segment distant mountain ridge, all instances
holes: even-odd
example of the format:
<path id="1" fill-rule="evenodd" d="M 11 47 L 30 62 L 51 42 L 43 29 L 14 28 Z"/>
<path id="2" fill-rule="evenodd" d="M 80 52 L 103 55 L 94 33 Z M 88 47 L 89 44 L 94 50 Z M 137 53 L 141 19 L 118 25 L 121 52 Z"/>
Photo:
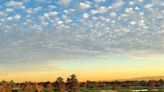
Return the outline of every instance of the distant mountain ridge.
<path id="1" fill-rule="evenodd" d="M 164 76 L 149 76 L 145 77 L 141 77 L 130 79 L 133 80 L 156 80 L 163 79 L 164 81 Z"/>

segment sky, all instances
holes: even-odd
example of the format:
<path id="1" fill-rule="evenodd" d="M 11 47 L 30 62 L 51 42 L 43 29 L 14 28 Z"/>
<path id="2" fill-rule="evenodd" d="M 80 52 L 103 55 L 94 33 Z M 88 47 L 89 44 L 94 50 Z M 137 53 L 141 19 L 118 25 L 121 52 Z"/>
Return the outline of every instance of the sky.
<path id="1" fill-rule="evenodd" d="M 164 76 L 164 10 L 164 0 L 0 0 L 0 71 L 1 73 L 0 80 L 29 81 L 54 81 L 60 76 L 66 79 L 68 77 L 72 74 L 76 74 L 80 81 L 93 80 L 106 80 L 127 79 L 146 76 Z"/>

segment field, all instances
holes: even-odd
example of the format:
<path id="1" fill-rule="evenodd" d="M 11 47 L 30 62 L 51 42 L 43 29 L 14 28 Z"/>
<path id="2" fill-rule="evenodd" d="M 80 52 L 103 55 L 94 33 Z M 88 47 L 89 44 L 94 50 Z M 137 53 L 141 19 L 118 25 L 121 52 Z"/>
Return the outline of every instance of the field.
<path id="1" fill-rule="evenodd" d="M 120 88 L 118 91 L 114 90 L 116 91 L 112 90 L 109 90 L 113 87 L 111 86 L 107 86 L 103 88 L 99 88 L 97 89 L 93 88 L 89 89 L 85 87 L 80 87 L 80 91 L 78 92 L 149 92 L 151 91 L 148 91 L 149 87 L 145 86 L 130 86 L 128 90 L 128 88 Z M 150 92 L 160 92 L 164 92 L 164 86 L 162 86 L 160 87 L 155 88 L 153 91 Z M 50 92 L 46 89 L 44 89 L 43 92 Z M 18 92 L 27 92 L 27 91 L 18 90 Z M 36 92 L 33 90 L 29 91 L 28 92 Z"/>

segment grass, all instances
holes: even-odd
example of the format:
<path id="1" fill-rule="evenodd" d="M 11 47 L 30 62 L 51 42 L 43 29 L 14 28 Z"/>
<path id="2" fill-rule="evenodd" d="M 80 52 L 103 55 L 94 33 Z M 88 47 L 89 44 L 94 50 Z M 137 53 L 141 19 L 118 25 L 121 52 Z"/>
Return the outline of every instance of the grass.
<path id="1" fill-rule="evenodd" d="M 105 87 L 104 87 L 100 89 L 101 88 L 97 89 L 93 88 L 89 88 L 89 89 L 85 87 L 80 87 L 80 91 L 78 92 L 104 92 L 100 90 L 106 90 L 111 89 L 111 86 L 107 86 Z M 146 86 L 130 86 L 129 89 L 148 89 L 148 87 Z M 126 88 L 120 88 L 120 91 L 118 92 L 128 92 L 128 89 Z M 161 87 L 158 87 L 155 89 L 164 90 L 164 86 L 159 86 Z M 43 92 L 48 92 L 47 88 L 46 90 L 45 88 Z M 19 90 L 18 92 L 27 92 L 25 91 Z M 35 92 L 33 91 L 35 90 L 31 91 L 29 92 Z"/>

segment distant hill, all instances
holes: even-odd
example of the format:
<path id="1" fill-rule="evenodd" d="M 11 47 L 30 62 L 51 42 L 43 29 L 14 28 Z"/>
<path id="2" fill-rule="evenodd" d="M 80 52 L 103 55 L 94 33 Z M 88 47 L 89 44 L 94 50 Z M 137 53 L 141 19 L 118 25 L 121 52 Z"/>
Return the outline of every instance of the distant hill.
<path id="1" fill-rule="evenodd" d="M 164 76 L 150 76 L 146 77 L 141 77 L 130 79 L 133 80 L 156 80 L 163 79 L 164 81 Z"/>

